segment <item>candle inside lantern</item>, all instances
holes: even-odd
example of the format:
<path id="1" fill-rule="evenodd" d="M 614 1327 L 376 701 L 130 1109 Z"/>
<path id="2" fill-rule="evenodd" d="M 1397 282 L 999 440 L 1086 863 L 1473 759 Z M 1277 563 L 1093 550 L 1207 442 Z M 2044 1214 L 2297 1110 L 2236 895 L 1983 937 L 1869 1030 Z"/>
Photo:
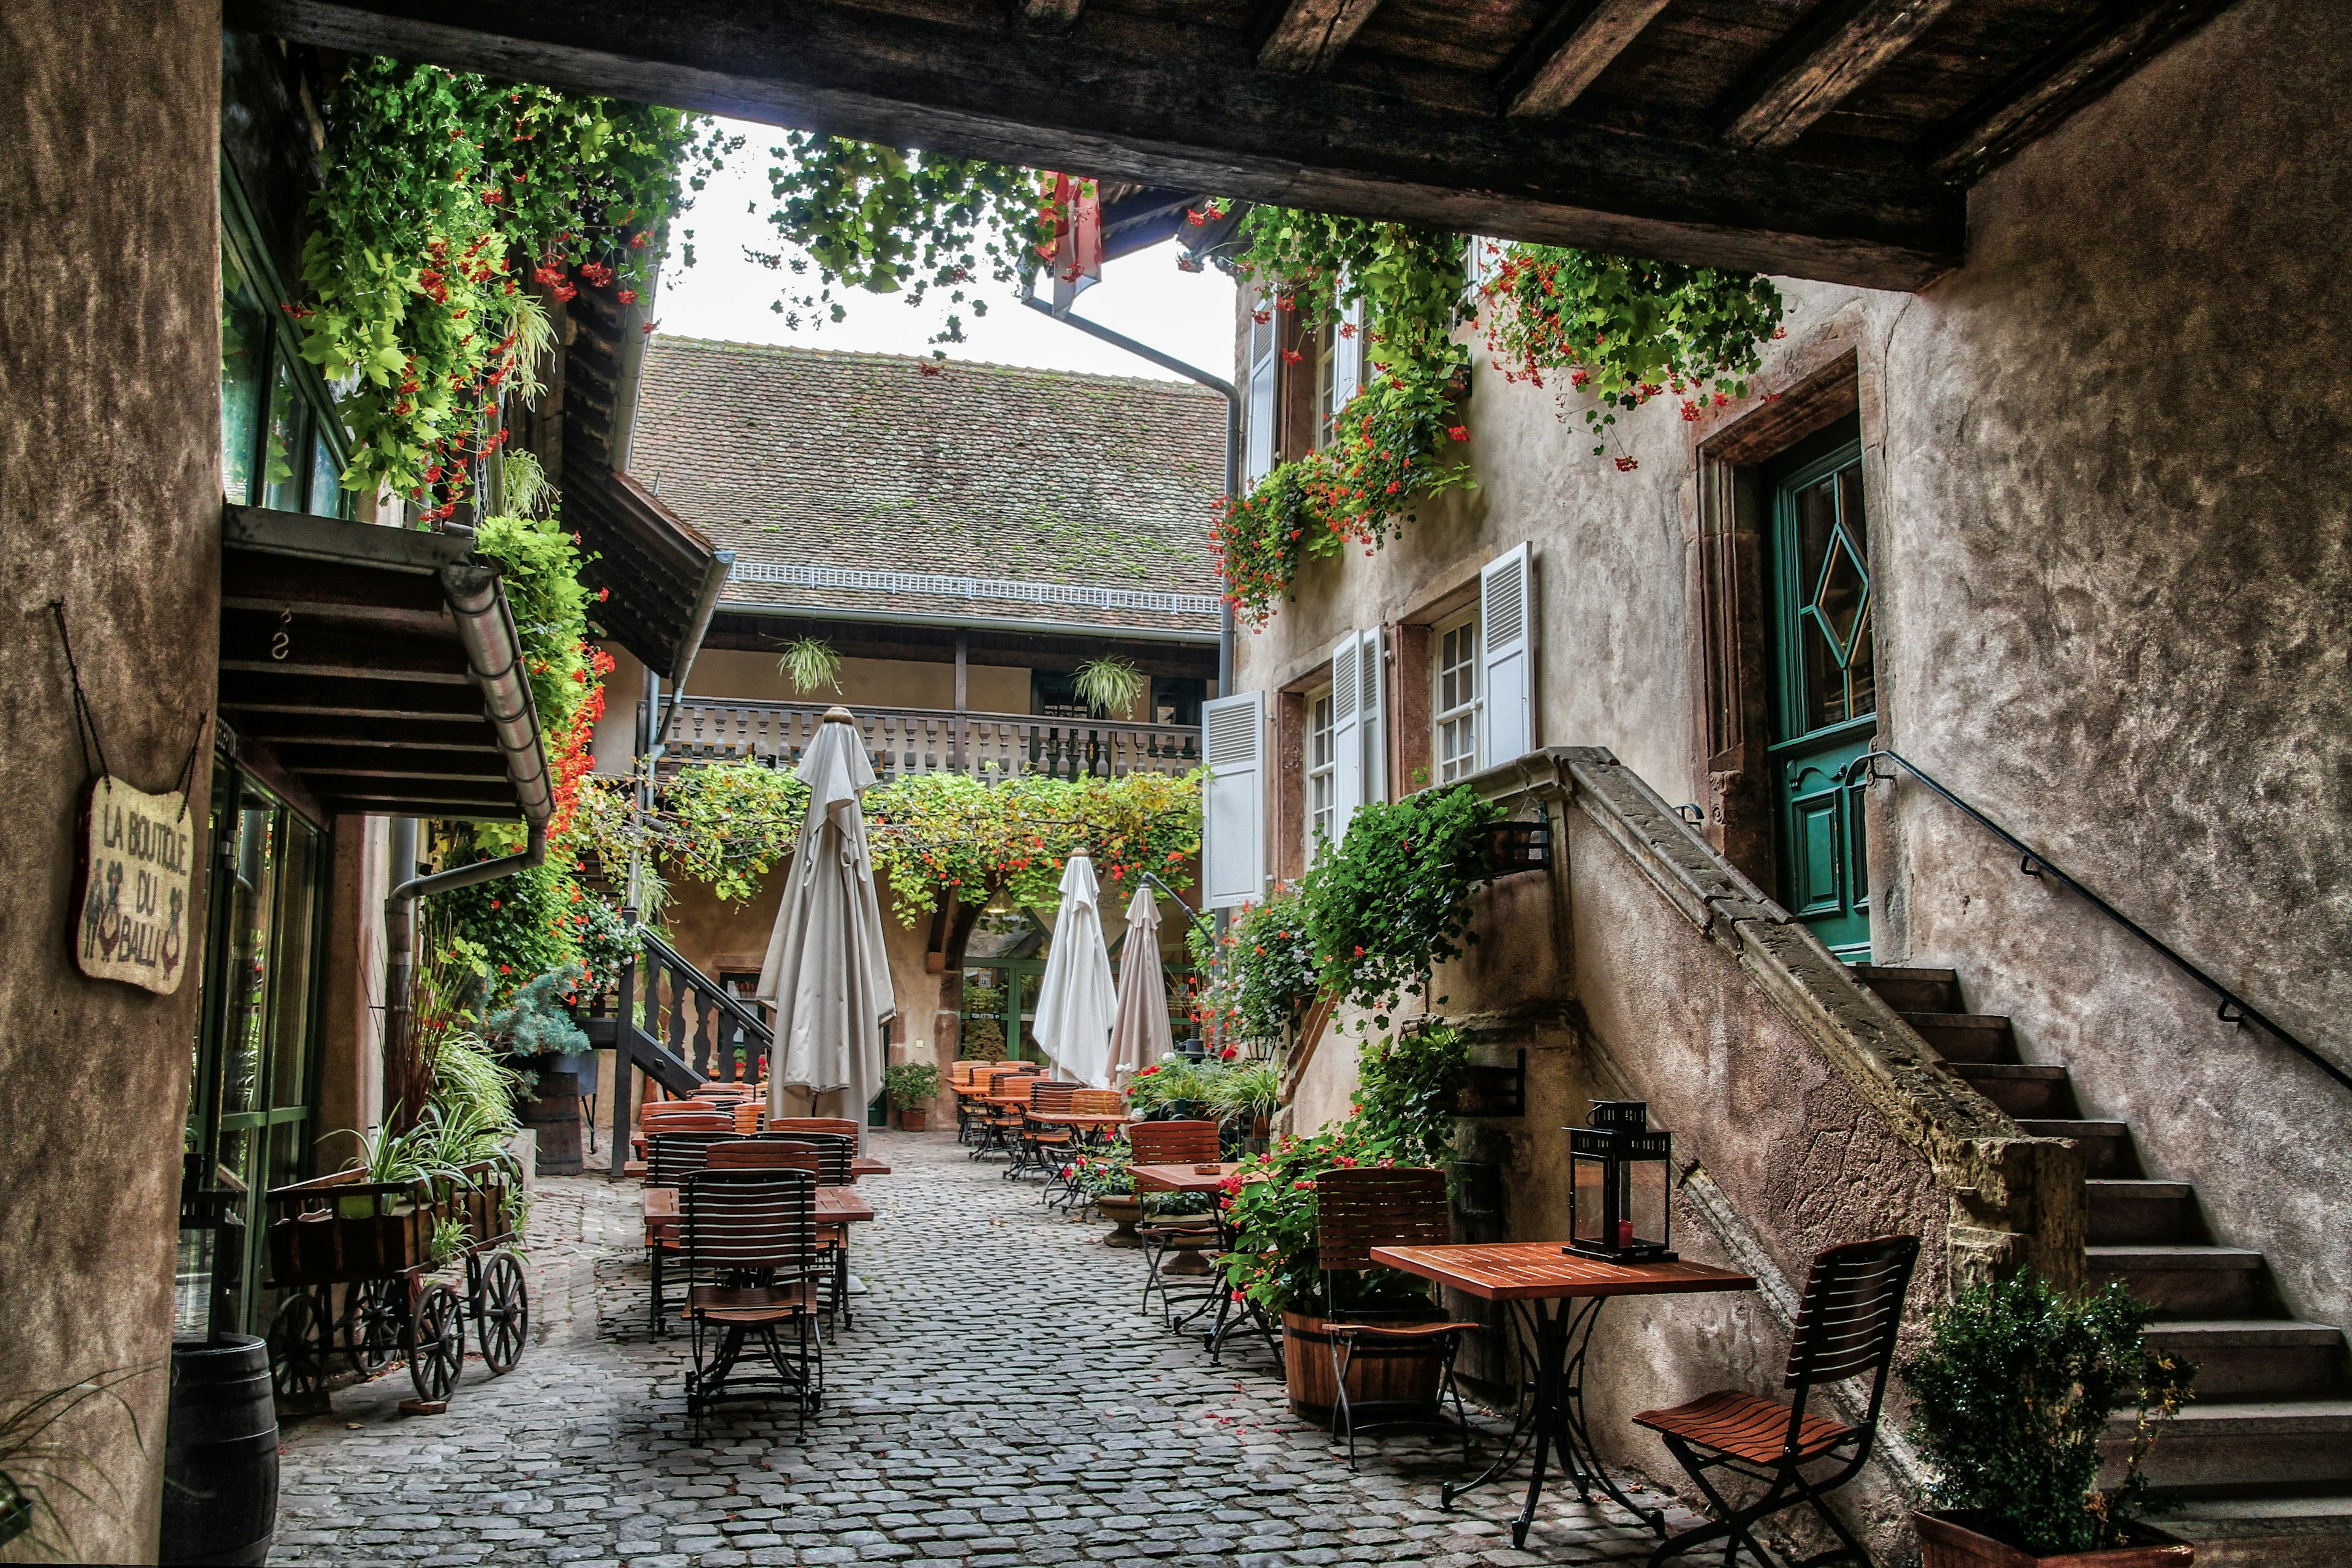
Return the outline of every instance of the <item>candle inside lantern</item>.
<path id="1" fill-rule="evenodd" d="M 1634 1229 L 1633 1222 L 1629 1220 L 1620 1220 L 1617 1226 L 1617 1246 L 1622 1249 L 1631 1249 L 1634 1241 Z"/>

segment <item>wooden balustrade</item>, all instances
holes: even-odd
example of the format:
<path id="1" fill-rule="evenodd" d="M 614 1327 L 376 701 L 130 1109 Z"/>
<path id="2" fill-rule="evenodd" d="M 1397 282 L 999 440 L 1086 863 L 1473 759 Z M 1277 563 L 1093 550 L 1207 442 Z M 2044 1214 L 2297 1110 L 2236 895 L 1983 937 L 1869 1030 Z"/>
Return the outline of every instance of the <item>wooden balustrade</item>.
<path id="1" fill-rule="evenodd" d="M 1021 715 L 884 708 L 856 710 L 860 735 L 878 777 L 886 781 L 908 774 L 953 772 L 991 780 L 1035 773 L 1066 779 L 1121 776 L 1139 771 L 1181 774 L 1200 762 L 1199 728 Z M 779 766 L 794 766 L 815 734 L 826 704 L 685 698 L 670 731 L 664 768 L 671 771 L 688 763 L 760 759 Z"/>

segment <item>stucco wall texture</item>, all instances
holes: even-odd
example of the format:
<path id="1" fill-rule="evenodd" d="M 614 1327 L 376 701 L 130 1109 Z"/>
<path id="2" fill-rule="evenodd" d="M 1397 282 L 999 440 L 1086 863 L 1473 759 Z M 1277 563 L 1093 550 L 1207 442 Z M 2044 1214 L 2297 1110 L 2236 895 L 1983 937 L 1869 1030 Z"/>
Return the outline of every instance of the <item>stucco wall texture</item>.
<path id="1" fill-rule="evenodd" d="M 219 570 L 217 138 L 220 57 L 218 5 L 192 0 L 98 5 L 24 0 L 0 9 L 0 73 L 15 111 L 0 149 L 0 795 L 12 808 L 0 884 L 0 942 L 9 960 L 0 998 L 0 1403 L 126 1368 L 125 1408 L 97 1400 L 54 1435 L 90 1455 L 89 1503 L 51 1489 L 76 1556 L 92 1562 L 152 1562 L 158 1517 L 181 1138 L 198 987 L 191 979 L 172 997 L 80 977 L 68 949 L 77 813 L 86 775 L 50 600 L 65 599 L 92 708 L 114 773 L 150 792 L 171 789 L 215 687 Z M 209 746 L 198 753 L 192 791 L 200 815 L 208 789 Z"/>

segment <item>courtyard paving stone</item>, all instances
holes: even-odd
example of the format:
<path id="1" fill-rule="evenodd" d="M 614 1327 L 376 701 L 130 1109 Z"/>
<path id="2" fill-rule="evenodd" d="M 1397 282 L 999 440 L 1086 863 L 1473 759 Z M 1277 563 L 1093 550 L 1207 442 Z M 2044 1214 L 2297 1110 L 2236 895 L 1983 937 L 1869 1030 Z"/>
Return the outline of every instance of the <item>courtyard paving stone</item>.
<path id="1" fill-rule="evenodd" d="M 404 1416 L 404 1372 L 336 1393 L 334 1415 L 288 1425 L 276 1563 L 324 1564 L 562 1563 L 568 1568 L 779 1568 L 886 1561 L 1030 1568 L 1143 1560 L 1177 1568 L 1641 1562 L 1654 1541 L 1551 1486 L 1525 1552 L 1512 1550 L 1504 1525 L 1519 1492 L 1493 1488 L 1439 1511 L 1437 1484 L 1457 1474 L 1458 1451 L 1410 1435 L 1366 1440 L 1354 1474 L 1323 1431 L 1291 1414 L 1264 1351 L 1229 1352 L 1224 1366 L 1137 1311 L 1140 1257 L 1099 1247 L 1102 1224 L 1064 1219 L 1038 1205 L 1034 1184 L 1000 1180 L 1000 1165 L 971 1163 L 948 1135 L 871 1134 L 896 1173 L 860 1184 L 878 1218 L 856 1229 L 853 1258 L 869 1289 L 825 1356 L 826 1405 L 803 1430 L 791 1412 L 738 1405 L 689 1424 L 684 1412 L 685 1334 L 649 1341 L 635 1185 L 592 1177 L 541 1180 L 530 1223 L 531 1342 L 516 1369 L 496 1380 L 474 1359 L 443 1415 Z"/>

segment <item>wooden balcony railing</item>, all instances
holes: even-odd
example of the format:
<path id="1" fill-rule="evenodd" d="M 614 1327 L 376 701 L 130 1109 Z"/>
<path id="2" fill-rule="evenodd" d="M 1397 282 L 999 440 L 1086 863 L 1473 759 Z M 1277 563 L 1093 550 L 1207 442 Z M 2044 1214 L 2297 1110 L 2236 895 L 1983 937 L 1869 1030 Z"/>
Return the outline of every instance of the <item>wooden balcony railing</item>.
<path id="1" fill-rule="evenodd" d="M 952 772 L 992 780 L 1036 773 L 1065 779 L 1120 776 L 1139 771 L 1181 774 L 1199 763 L 1201 732 L 1196 727 L 915 709 L 852 707 L 876 773 L 886 781 L 908 774 Z M 778 766 L 795 764 L 830 704 L 688 698 L 684 698 L 670 732 L 665 771 L 688 763 L 760 758 Z"/>

